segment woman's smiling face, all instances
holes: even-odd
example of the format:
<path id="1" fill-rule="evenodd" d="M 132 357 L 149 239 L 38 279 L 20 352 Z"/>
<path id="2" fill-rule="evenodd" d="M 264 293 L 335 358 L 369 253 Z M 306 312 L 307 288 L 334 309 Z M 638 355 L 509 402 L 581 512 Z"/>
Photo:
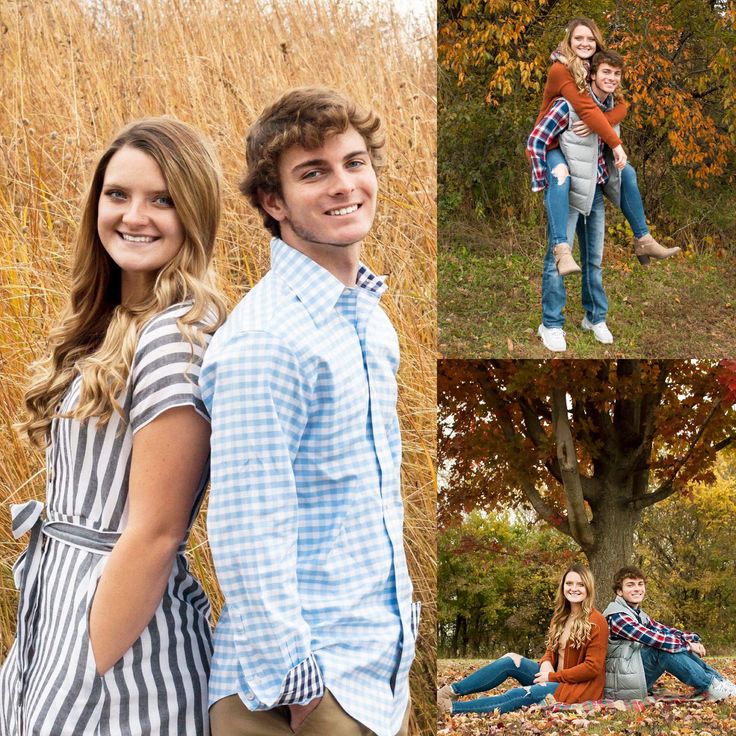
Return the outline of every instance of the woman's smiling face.
<path id="1" fill-rule="evenodd" d="M 590 59 L 595 54 L 597 47 L 595 37 L 591 29 L 582 24 L 575 27 L 572 32 L 570 40 L 570 46 L 578 57 L 582 59 Z"/>
<path id="2" fill-rule="evenodd" d="M 569 571 L 565 577 L 563 585 L 563 593 L 566 600 L 573 604 L 582 604 L 587 597 L 588 592 L 581 576 L 577 572 Z"/>
<path id="3" fill-rule="evenodd" d="M 159 270 L 175 257 L 183 245 L 185 233 L 160 168 L 154 159 L 146 153 L 130 146 L 124 146 L 112 156 L 107 166 L 98 206 L 98 234 L 103 247 L 122 272 L 123 301 L 145 297 L 147 288 Z"/>

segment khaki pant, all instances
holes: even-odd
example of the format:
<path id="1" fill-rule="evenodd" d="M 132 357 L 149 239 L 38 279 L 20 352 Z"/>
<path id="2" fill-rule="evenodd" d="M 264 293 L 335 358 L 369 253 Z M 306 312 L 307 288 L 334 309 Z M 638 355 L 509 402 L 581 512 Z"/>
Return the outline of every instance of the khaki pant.
<path id="1" fill-rule="evenodd" d="M 294 736 L 289 724 L 289 709 L 284 706 L 264 711 L 249 711 L 237 695 L 231 695 L 216 702 L 210 709 L 211 736 Z M 373 736 L 373 732 L 348 715 L 342 708 L 329 691 L 325 690 L 324 697 L 315 710 L 310 713 L 296 733 L 300 736 Z M 409 705 L 399 732 L 395 736 L 408 736 L 408 728 L 411 706 Z"/>

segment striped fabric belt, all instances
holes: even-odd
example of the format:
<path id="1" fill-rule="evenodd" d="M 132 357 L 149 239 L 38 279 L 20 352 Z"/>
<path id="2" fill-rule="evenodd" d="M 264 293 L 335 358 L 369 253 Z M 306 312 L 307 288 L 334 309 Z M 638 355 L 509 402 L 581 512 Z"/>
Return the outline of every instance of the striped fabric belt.
<path id="1" fill-rule="evenodd" d="M 15 564 L 13 571 L 16 588 L 20 591 L 17 621 L 16 641 L 17 645 L 19 670 L 17 701 L 20 712 L 30 651 L 30 630 L 34 618 L 38 598 L 39 572 L 41 565 L 43 544 L 42 537 L 46 536 L 67 545 L 87 550 L 102 555 L 109 555 L 122 534 L 118 532 L 100 531 L 73 523 L 57 521 L 45 521 L 42 516 L 44 504 L 34 499 L 24 503 L 11 505 L 12 533 L 16 540 L 30 530 L 31 536 L 26 550 Z M 186 540 L 179 546 L 178 553 L 183 553 L 186 548 Z"/>

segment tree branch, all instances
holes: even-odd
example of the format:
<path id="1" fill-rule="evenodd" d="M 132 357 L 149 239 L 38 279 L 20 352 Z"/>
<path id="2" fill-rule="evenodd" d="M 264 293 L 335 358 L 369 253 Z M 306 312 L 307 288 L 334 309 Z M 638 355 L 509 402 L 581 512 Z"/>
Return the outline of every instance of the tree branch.
<path id="1" fill-rule="evenodd" d="M 720 406 L 721 400 L 719 396 L 714 402 L 706 418 L 698 429 L 684 456 L 676 463 L 668 479 L 664 481 L 656 491 L 642 496 L 629 502 L 629 504 L 640 510 L 660 501 L 665 499 L 674 493 L 676 489 L 674 483 L 676 477 L 691 456 L 697 444 L 711 420 Z"/>
<path id="2" fill-rule="evenodd" d="M 555 512 L 551 506 L 543 499 L 530 479 L 522 479 L 522 490 L 537 514 L 542 519 L 558 530 L 577 541 L 571 529 L 569 522 Z"/>
<path id="3" fill-rule="evenodd" d="M 552 410 L 554 434 L 557 448 L 557 456 L 563 480 L 568 518 L 573 538 L 585 549 L 593 545 L 594 537 L 586 513 L 575 446 L 567 414 L 566 397 L 566 391 L 560 388 L 555 388 L 552 392 Z"/>

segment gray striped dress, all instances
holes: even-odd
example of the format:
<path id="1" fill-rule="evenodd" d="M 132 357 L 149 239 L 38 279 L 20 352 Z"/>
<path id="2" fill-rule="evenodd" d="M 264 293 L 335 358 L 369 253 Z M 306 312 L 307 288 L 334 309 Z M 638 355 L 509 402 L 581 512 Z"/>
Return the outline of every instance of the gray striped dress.
<path id="1" fill-rule="evenodd" d="M 195 342 L 194 350 L 176 327 L 176 319 L 188 311 L 190 304 L 176 304 L 152 319 L 142 330 L 122 406 L 125 419 L 115 412 L 107 425 L 99 428 L 95 419 L 84 422 L 58 417 L 53 420 L 47 456 L 47 482 L 45 519 L 40 514 L 43 505 L 35 501 L 13 509 L 15 534 L 31 529 L 31 543 L 14 570 L 21 593 L 16 640 L 0 672 L 0 735 L 5 736 L 50 735 L 134 736 L 139 735 L 194 736 L 208 734 L 207 685 L 211 647 L 208 600 L 190 572 L 181 546 L 161 602 L 146 630 L 105 676 L 97 675 L 89 644 L 88 615 L 96 586 L 112 547 L 126 525 L 128 484 L 133 434 L 169 408 L 189 405 L 206 418 L 197 383 L 203 351 Z M 63 414 L 78 402 L 80 381 L 76 378 L 60 403 Z M 195 515 L 208 477 L 204 472 L 192 519 Z"/>

